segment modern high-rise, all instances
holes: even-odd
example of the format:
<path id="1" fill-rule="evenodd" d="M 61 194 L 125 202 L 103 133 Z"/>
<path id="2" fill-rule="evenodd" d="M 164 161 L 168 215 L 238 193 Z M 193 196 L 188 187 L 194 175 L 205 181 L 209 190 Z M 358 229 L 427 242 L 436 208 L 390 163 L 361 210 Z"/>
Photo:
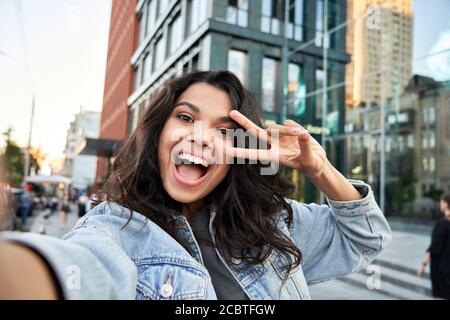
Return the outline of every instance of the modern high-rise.
<path id="1" fill-rule="evenodd" d="M 288 71 L 287 95 L 283 97 L 283 61 L 285 1 L 272 0 L 139 0 L 132 9 L 134 17 L 130 17 L 130 1 L 113 0 L 113 14 L 119 6 L 126 6 L 122 14 L 116 13 L 122 20 L 112 19 L 107 73 L 112 78 L 105 85 L 105 100 L 102 115 L 102 131 L 107 133 L 106 124 L 112 129 L 118 115 L 128 118 L 127 135 L 136 128 L 137 122 L 152 96 L 166 79 L 194 70 L 212 70 L 227 69 L 235 73 L 260 101 L 265 120 L 279 121 L 283 118 L 281 106 L 285 97 L 288 117 L 309 128 L 314 134 L 323 131 L 322 112 L 323 103 L 322 95 L 313 93 L 321 90 L 324 84 L 332 85 L 344 82 L 346 64 L 349 60 L 345 45 L 346 34 L 344 28 L 322 39 L 325 33 L 346 20 L 346 0 L 289 0 L 287 34 L 287 51 L 298 50 L 289 56 Z M 344 142 L 332 140 L 333 135 L 343 133 L 345 117 L 345 89 L 341 86 L 336 86 L 328 92 L 327 115 L 329 138 L 329 154 L 334 164 L 343 171 Z M 126 38 L 131 44 L 125 48 L 127 53 L 134 47 L 132 55 L 128 61 L 120 59 L 120 71 L 111 57 L 115 52 L 114 47 L 124 43 Z M 112 99 L 117 86 L 126 86 L 120 99 Z M 324 43 L 327 50 L 327 71 L 323 69 Z M 303 186 L 302 178 L 294 172 L 292 177 L 298 184 Z M 122 112 L 126 109 L 122 99 L 130 88 L 126 103 L 127 117 Z M 324 25 L 324 12 L 328 12 L 328 26 Z M 110 70 L 117 70 L 114 76 L 123 78 L 114 79 Z M 299 194 L 303 194 L 302 188 L 298 188 Z M 122 126 L 119 135 L 124 135 Z M 136 41 L 133 47 L 131 39 Z M 328 6 L 325 11 L 325 2 Z"/>
<path id="2" fill-rule="evenodd" d="M 351 62 L 347 65 L 346 76 L 346 106 L 351 107 L 362 105 L 379 105 L 381 101 L 402 93 L 412 76 L 413 28 L 413 15 L 412 0 L 348 0 L 348 13 L 349 23 L 347 27 L 347 51 L 351 56 Z"/>

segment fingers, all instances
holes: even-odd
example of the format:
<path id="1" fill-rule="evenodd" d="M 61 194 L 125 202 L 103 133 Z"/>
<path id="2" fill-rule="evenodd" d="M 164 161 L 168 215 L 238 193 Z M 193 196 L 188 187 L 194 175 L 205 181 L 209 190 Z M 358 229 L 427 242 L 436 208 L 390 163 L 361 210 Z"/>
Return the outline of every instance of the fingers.
<path id="1" fill-rule="evenodd" d="M 297 136 L 300 132 L 301 128 L 297 127 L 293 127 L 285 126 L 277 124 L 270 124 L 266 129 L 268 133 L 272 135 L 276 132 L 280 135 L 286 135 Z"/>
<path id="2" fill-rule="evenodd" d="M 240 158 L 244 158 L 250 160 L 268 161 L 272 160 L 272 157 L 271 150 L 264 150 L 252 149 L 238 148 L 230 147 L 226 149 L 226 154 L 229 156 Z"/>
<path id="3" fill-rule="evenodd" d="M 284 125 L 290 127 L 294 128 L 293 131 L 296 128 L 298 128 L 297 134 L 299 138 L 299 141 L 301 144 L 308 143 L 310 135 L 308 131 L 303 127 L 299 124 L 292 120 L 289 119 L 284 122 Z"/>
<path id="4" fill-rule="evenodd" d="M 267 142 L 269 139 L 268 135 L 266 131 L 255 124 L 249 119 L 237 110 L 232 110 L 229 115 L 235 121 L 240 125 L 246 130 L 252 131 L 256 133 L 255 135 L 259 138 Z"/>

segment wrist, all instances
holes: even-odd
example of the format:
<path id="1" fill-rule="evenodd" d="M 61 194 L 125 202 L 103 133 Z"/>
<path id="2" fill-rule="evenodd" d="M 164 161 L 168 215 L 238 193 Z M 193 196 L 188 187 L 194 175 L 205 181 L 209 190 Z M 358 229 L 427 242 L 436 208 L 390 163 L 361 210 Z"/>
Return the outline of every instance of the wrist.
<path id="1" fill-rule="evenodd" d="M 352 201 L 361 200 L 362 196 L 354 186 L 327 160 L 326 161 L 321 171 L 317 173 L 313 176 L 307 176 L 315 185 L 319 190 L 325 194 L 328 199 L 335 201 Z"/>
<path id="2" fill-rule="evenodd" d="M 312 181 L 314 183 L 327 180 L 328 178 L 329 180 L 331 176 L 334 168 L 327 158 L 324 161 L 324 163 L 320 169 L 321 170 L 316 170 L 312 172 L 308 172 L 307 170 L 303 171 L 306 177 Z"/>

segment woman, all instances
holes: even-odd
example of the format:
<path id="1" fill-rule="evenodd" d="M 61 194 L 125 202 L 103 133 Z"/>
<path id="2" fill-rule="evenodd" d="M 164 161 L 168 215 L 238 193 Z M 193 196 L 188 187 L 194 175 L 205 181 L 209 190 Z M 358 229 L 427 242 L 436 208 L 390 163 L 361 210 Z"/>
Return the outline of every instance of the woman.
<path id="1" fill-rule="evenodd" d="M 79 221 L 72 231 L 61 240 L 26 234 L 11 234 L 3 236 L 16 244 L 4 241 L 0 249 L 11 258 L 3 260 L 0 277 L 18 292 L 38 292 L 15 280 L 14 265 L 35 265 L 32 276 L 45 283 L 46 297 L 113 299 L 310 299 L 307 284 L 323 281 L 355 272 L 365 263 L 372 261 L 391 239 L 390 229 L 367 183 L 346 180 L 329 162 L 323 149 L 300 125 L 290 120 L 281 125 L 274 124 L 263 130 L 257 112 L 259 107 L 237 78 L 227 71 L 193 73 L 169 80 L 152 100 L 136 129 L 124 145 L 116 158 L 113 172 L 106 186 L 108 201 L 98 205 Z M 278 171 L 270 172 L 278 163 L 303 172 L 327 196 L 330 206 L 300 203 L 287 198 L 293 191 L 293 185 L 281 177 Z M 257 137 L 260 147 L 249 148 L 249 136 Z M 238 133 L 250 133 L 242 140 Z"/>
<path id="2" fill-rule="evenodd" d="M 64 229 L 67 226 L 68 216 L 71 211 L 69 199 L 69 197 L 67 193 L 62 197 L 60 204 L 60 229 Z"/>
<path id="3" fill-rule="evenodd" d="M 430 265 L 432 288 L 433 296 L 437 298 L 450 299 L 450 193 L 446 193 L 441 196 L 440 203 L 440 209 L 445 216 L 435 224 L 432 234 L 431 243 L 426 253 L 423 261 L 418 271 L 418 276 L 422 278 L 426 267 L 429 263 Z"/>

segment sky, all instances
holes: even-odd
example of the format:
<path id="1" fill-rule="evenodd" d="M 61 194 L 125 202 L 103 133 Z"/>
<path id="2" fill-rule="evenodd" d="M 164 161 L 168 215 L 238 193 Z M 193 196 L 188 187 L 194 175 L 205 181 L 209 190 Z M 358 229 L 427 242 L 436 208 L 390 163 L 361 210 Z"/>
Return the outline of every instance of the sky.
<path id="1" fill-rule="evenodd" d="M 101 111 L 103 94 L 111 4 L 111 0 L 0 0 L 0 50 L 8 55 L 0 54 L 0 132 L 4 132 L 10 125 L 14 128 L 13 138 L 23 144 L 27 143 L 31 110 L 31 98 L 34 91 L 36 97 L 35 112 L 32 139 L 32 145 L 43 148 L 50 158 L 62 156 L 67 131 L 71 122 L 81 106 L 86 110 Z M 20 23 L 17 13 L 17 4 L 22 6 L 24 32 L 21 32 Z"/>
<path id="2" fill-rule="evenodd" d="M 14 129 L 13 138 L 21 143 L 26 144 L 28 135 L 31 109 L 31 96 L 34 91 L 36 98 L 36 104 L 32 140 L 32 145 L 43 149 L 49 158 L 62 157 L 67 129 L 82 105 L 85 110 L 101 111 L 108 40 L 111 0 L 0 0 L 0 132 L 4 132 L 9 126 Z M 450 0 L 414 0 L 414 57 L 420 57 L 450 47 Z M 450 71 L 442 68 L 446 61 L 450 66 L 450 54 L 414 61 L 413 72 L 438 78 L 450 78 Z M 23 28 L 21 28 L 20 17 L 16 12 L 22 12 Z"/>

